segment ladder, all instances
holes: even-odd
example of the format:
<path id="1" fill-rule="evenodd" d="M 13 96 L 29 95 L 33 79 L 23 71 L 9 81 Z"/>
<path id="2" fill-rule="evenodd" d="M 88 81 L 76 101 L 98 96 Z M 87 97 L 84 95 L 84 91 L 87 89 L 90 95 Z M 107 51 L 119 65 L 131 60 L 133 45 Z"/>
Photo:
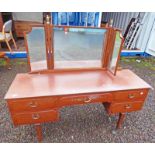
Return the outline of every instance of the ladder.
<path id="1" fill-rule="evenodd" d="M 140 12 L 138 16 L 134 21 L 133 21 L 125 38 L 124 45 L 126 49 L 133 49 L 135 48 L 135 44 L 140 33 L 142 29 L 143 24 L 146 19 L 146 13 L 145 13 L 143 18 L 140 17 Z"/>

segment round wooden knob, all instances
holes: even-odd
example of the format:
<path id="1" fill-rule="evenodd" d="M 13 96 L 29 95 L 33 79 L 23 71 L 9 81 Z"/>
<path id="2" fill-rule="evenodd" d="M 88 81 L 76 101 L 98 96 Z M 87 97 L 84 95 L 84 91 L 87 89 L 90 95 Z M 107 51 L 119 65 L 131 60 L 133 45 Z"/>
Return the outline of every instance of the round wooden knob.
<path id="1" fill-rule="evenodd" d="M 32 119 L 36 120 L 40 118 L 39 114 L 32 114 Z"/>
<path id="2" fill-rule="evenodd" d="M 129 94 L 128 97 L 131 99 L 135 97 L 133 94 Z"/>
<path id="3" fill-rule="evenodd" d="M 29 106 L 33 108 L 37 107 L 37 104 L 32 102 L 28 104 L 30 105 Z"/>
<path id="4" fill-rule="evenodd" d="M 87 103 L 91 101 L 91 98 L 88 98 L 83 102 Z"/>
<path id="5" fill-rule="evenodd" d="M 130 109 L 131 107 L 131 105 L 125 105 L 126 110 L 127 109 Z"/>

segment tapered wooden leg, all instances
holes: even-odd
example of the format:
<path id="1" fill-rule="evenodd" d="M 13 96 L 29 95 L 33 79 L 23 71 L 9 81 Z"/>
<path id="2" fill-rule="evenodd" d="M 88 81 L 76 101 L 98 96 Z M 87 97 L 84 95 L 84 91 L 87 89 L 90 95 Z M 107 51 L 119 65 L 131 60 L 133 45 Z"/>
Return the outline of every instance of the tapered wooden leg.
<path id="1" fill-rule="evenodd" d="M 42 129 L 41 124 L 35 124 L 37 136 L 38 142 L 41 142 L 42 140 Z"/>
<path id="2" fill-rule="evenodd" d="M 9 44 L 8 40 L 5 40 L 8 47 L 10 51 L 11 53 L 12 51 L 12 50 Z"/>
<path id="3" fill-rule="evenodd" d="M 120 112 L 119 117 L 117 124 L 117 127 L 115 128 L 119 129 L 122 125 L 123 122 L 125 118 L 125 113 L 121 113 Z"/>
<path id="4" fill-rule="evenodd" d="M 12 40 L 14 44 L 15 49 L 17 50 L 17 46 L 15 41 L 13 37 L 12 36 Z"/>
<path id="5" fill-rule="evenodd" d="M 10 63 L 10 59 L 6 56 L 4 56 L 5 62 L 6 60 L 7 68 L 10 69 L 11 69 Z"/>

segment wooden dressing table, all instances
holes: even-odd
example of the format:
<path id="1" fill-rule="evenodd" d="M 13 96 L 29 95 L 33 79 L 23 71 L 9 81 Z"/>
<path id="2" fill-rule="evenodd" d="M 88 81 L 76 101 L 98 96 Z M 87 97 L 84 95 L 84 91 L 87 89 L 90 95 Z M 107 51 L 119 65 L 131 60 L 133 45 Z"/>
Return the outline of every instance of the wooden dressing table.
<path id="1" fill-rule="evenodd" d="M 113 28 L 94 28 L 53 26 L 48 23 L 44 25 L 35 25 L 29 29 L 31 30 L 25 33 L 25 41 L 29 57 L 28 60 L 30 69 L 30 73 L 17 74 L 8 91 L 5 97 L 7 101 L 12 120 L 14 125 L 33 124 L 36 126 L 38 141 L 42 141 L 42 136 L 41 123 L 57 121 L 60 119 L 59 112 L 60 108 L 67 106 L 78 104 L 86 104 L 90 103 L 94 104 L 100 102 L 102 103 L 109 115 L 119 113 L 119 119 L 117 123 L 117 128 L 120 128 L 127 112 L 141 110 L 151 86 L 144 81 L 128 69 L 120 70 L 117 69 L 118 65 L 118 61 L 123 43 L 123 39 L 120 35 L 120 31 Z M 95 42 L 94 46 L 98 46 L 94 39 L 91 43 L 82 35 L 95 35 L 92 38 L 101 33 L 104 37 L 105 38 L 101 41 L 102 45 L 100 59 L 76 60 L 55 60 L 59 57 L 53 54 L 61 50 L 58 50 L 59 46 L 65 46 L 66 47 L 59 47 L 67 50 L 69 45 L 74 44 L 74 51 L 76 51 L 75 47 L 79 43 L 75 44 L 66 38 L 68 37 L 74 35 L 79 37 L 79 32 L 81 39 L 85 42 L 83 47 L 88 47 L 88 54 L 90 50 L 89 46 Z M 41 51 L 37 51 L 29 46 L 33 46 L 32 41 L 35 45 L 36 40 L 31 38 L 32 33 L 44 34 L 42 37 L 42 41 L 40 46 L 44 46 L 43 50 L 39 48 L 37 49 Z M 63 40 L 64 44 L 61 43 L 57 44 L 58 40 L 63 38 L 61 35 L 67 37 Z M 37 61 L 34 57 L 40 52 L 45 53 L 39 57 Z M 60 37 L 59 39 L 55 36 L 60 33 Z M 70 41 L 68 45 L 64 41 Z M 80 46 L 79 49 L 84 48 Z M 94 48 L 98 49 L 99 46 Z M 104 29 L 104 35 L 102 33 Z M 53 31 L 59 31 L 57 33 Z"/>

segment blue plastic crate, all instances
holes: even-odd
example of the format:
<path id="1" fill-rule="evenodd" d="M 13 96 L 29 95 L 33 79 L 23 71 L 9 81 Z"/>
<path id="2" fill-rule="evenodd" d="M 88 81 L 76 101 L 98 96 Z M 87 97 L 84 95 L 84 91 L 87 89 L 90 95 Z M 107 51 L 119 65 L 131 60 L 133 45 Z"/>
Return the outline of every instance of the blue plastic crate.
<path id="1" fill-rule="evenodd" d="M 146 57 L 151 56 L 145 52 L 139 51 L 133 51 L 135 52 L 131 51 L 122 51 L 121 54 L 121 56 L 127 57 L 128 56 L 137 56 Z"/>
<path id="2" fill-rule="evenodd" d="M 5 55 L 12 59 L 17 58 L 27 58 L 27 52 L 25 51 L 18 51 L 20 52 L 17 51 L 12 53 L 8 52 L 4 52 L 7 54 Z"/>

